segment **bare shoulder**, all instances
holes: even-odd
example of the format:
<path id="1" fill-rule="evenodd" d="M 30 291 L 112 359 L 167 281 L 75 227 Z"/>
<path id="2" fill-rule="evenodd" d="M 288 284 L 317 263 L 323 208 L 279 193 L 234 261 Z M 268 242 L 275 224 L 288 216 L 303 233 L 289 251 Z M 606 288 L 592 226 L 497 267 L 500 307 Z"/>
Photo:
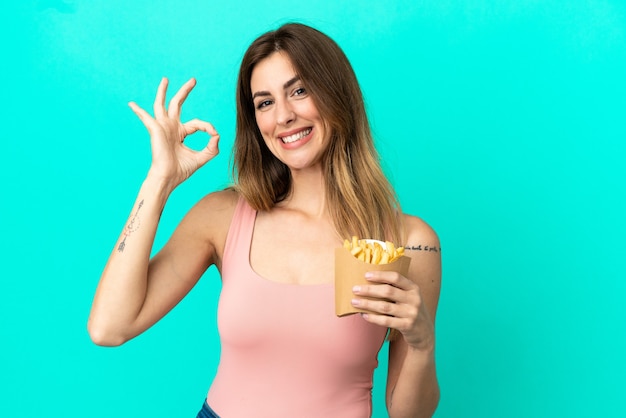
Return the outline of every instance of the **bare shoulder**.
<path id="1" fill-rule="evenodd" d="M 194 227 L 201 228 L 221 229 L 228 228 L 238 200 L 239 194 L 235 191 L 230 189 L 209 193 L 195 204 L 185 217 L 190 220 Z"/>
<path id="2" fill-rule="evenodd" d="M 404 215 L 404 225 L 406 241 L 403 245 L 405 248 L 405 254 L 412 258 L 409 273 L 410 279 L 414 280 L 419 286 L 425 302 L 430 312 L 432 320 L 434 320 L 439 298 L 441 283 L 442 270 L 441 255 L 441 246 L 439 238 L 433 228 L 420 218 L 409 215 Z"/>
<path id="3" fill-rule="evenodd" d="M 229 217 L 233 212 L 239 198 L 239 194 L 235 191 L 230 189 L 214 192 L 209 194 L 204 197 L 190 210 L 189 215 L 194 215 L 205 216 L 209 213 L 212 215 L 211 218 L 217 221 L 223 220 L 222 217 Z"/>
<path id="4" fill-rule="evenodd" d="M 407 241 L 403 243 L 407 251 L 418 252 L 430 252 L 439 253 L 441 250 L 439 238 L 437 234 L 433 228 L 420 218 L 412 215 L 404 214 L 403 216 L 404 228 L 404 235 Z"/>
<path id="5" fill-rule="evenodd" d="M 181 223 L 180 227 L 191 228 L 198 232 L 206 231 L 207 228 L 219 228 L 226 223 L 228 225 L 238 199 L 238 193 L 232 190 L 224 190 L 211 193 L 199 200 L 188 212 Z"/>
<path id="6" fill-rule="evenodd" d="M 238 192 L 228 189 L 227 190 L 219 191 L 208 194 L 196 203 L 185 216 L 179 225 L 173 237 L 175 241 L 183 240 L 196 242 L 196 246 L 203 243 L 209 247 L 212 254 L 213 262 L 219 265 L 225 242 L 232 218 L 239 196 Z"/>

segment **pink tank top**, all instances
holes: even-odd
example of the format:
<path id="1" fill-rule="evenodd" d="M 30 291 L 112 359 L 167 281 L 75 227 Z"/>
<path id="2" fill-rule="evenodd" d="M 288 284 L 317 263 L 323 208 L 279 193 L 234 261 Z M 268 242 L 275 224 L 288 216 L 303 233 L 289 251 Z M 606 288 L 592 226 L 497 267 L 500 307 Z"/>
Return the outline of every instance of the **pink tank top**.
<path id="1" fill-rule="evenodd" d="M 241 197 L 235 210 L 225 245 L 222 267 L 223 284 L 218 307 L 218 326 L 221 342 L 221 357 L 216 376 L 208 393 L 207 402 L 215 412 L 223 418 L 271 417 L 308 418 L 319 417 L 362 418 L 371 416 L 371 392 L 378 353 L 384 341 L 386 329 L 366 322 L 359 314 L 339 318 L 334 315 L 334 283 L 314 285 L 296 285 L 274 282 L 258 275 L 252 270 L 249 260 L 250 247 L 257 213 Z"/>

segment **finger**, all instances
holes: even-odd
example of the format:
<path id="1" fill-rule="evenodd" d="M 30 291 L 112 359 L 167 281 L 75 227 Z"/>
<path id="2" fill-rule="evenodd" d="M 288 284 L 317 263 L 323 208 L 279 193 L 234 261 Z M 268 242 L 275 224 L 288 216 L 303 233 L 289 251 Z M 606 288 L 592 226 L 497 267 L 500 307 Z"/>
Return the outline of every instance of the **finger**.
<path id="1" fill-rule="evenodd" d="M 216 156 L 219 152 L 219 141 L 220 137 L 219 134 L 212 124 L 208 122 L 196 119 L 194 119 L 184 124 L 185 134 L 189 135 L 196 132 L 201 131 L 205 132 L 211 136 L 207 145 L 205 148 L 197 152 L 198 164 L 203 165 Z"/>
<path id="2" fill-rule="evenodd" d="M 212 136 L 219 135 L 216 129 L 211 123 L 197 119 L 193 119 L 182 125 L 185 130 L 185 135 L 190 135 L 198 131 L 202 131 L 207 133 Z"/>
<path id="3" fill-rule="evenodd" d="M 374 285 L 358 285 L 353 287 L 353 293 L 356 295 L 371 298 L 381 299 L 396 302 L 405 302 L 408 300 L 407 291 L 399 289 L 391 285 L 385 284 L 376 284 Z"/>
<path id="4" fill-rule="evenodd" d="M 401 323 L 398 319 L 390 316 L 377 314 L 375 313 L 369 312 L 367 313 L 363 313 L 361 314 L 364 319 L 369 322 L 386 328 L 393 328 L 398 329 Z"/>
<path id="5" fill-rule="evenodd" d="M 369 282 L 376 283 L 383 283 L 390 284 L 400 289 L 404 290 L 408 290 L 413 289 L 416 285 L 414 282 L 397 272 L 393 271 L 371 271 L 366 273 L 365 272 L 365 277 Z"/>
<path id="6" fill-rule="evenodd" d="M 219 143 L 220 135 L 215 135 L 211 137 L 209 142 L 206 147 L 202 150 L 198 152 L 199 164 L 203 165 L 210 160 L 219 154 Z"/>
<path id="7" fill-rule="evenodd" d="M 155 118 L 159 119 L 164 118 L 167 114 L 165 107 L 165 101 L 166 93 L 168 85 L 168 79 L 164 77 L 161 81 L 158 87 L 153 107 Z"/>
<path id="8" fill-rule="evenodd" d="M 150 114 L 140 107 L 134 102 L 129 102 L 128 105 L 139 118 L 149 131 L 151 131 L 155 121 Z"/>
<path id="9" fill-rule="evenodd" d="M 398 304 L 392 302 L 374 299 L 368 299 L 354 298 L 351 302 L 354 307 L 374 313 L 382 315 L 398 317 L 402 316 L 402 306 Z"/>
<path id="10" fill-rule="evenodd" d="M 189 94 L 196 84 L 195 78 L 192 78 L 184 84 L 178 91 L 171 100 L 168 109 L 168 115 L 170 118 L 179 119 L 182 107 L 182 105 L 187 98 Z"/>

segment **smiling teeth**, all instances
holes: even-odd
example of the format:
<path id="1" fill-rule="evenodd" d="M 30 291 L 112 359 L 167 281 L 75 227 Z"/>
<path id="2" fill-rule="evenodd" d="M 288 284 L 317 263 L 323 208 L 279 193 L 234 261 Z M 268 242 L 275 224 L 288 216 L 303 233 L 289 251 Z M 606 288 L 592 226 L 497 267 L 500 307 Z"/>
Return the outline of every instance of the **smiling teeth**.
<path id="1" fill-rule="evenodd" d="M 311 128 L 309 128 L 289 136 L 283 137 L 280 139 L 285 143 L 291 143 L 301 139 L 306 136 L 311 132 Z"/>

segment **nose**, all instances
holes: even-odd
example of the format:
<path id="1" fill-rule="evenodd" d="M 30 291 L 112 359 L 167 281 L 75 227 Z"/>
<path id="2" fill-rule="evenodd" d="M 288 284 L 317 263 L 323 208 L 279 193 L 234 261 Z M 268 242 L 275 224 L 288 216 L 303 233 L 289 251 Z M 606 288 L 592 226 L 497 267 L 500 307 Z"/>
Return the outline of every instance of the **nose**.
<path id="1" fill-rule="evenodd" d="M 295 120 L 295 113 L 292 108 L 290 104 L 287 100 L 282 100 L 276 103 L 276 118 L 277 124 L 287 126 Z"/>

